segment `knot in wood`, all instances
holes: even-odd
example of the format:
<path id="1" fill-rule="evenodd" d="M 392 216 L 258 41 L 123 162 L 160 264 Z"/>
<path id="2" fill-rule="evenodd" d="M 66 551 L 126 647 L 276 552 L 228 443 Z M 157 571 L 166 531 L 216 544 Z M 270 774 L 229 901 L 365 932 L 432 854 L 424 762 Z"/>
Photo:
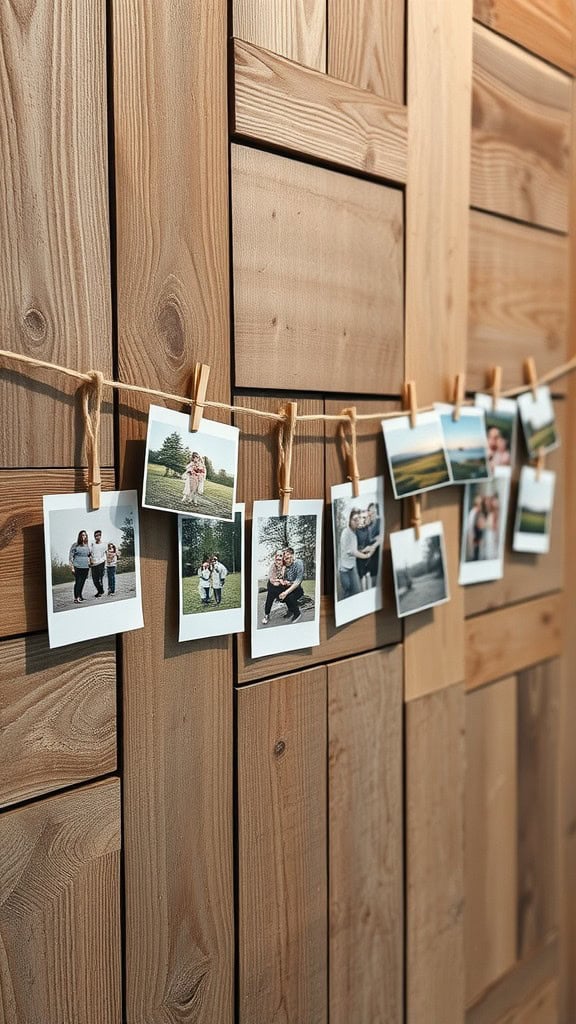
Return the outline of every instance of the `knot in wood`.
<path id="1" fill-rule="evenodd" d="M 284 740 L 280 739 L 275 743 L 274 748 L 274 755 L 277 757 L 281 757 L 285 751 L 286 747 L 286 744 Z"/>

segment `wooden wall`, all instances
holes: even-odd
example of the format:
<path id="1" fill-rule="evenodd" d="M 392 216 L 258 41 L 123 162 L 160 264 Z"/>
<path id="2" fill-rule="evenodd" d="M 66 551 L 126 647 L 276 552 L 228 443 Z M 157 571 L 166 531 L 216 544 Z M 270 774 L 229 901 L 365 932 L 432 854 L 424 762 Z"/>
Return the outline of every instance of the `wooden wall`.
<path id="1" fill-rule="evenodd" d="M 83 490 L 85 477 L 78 398 L 67 379 L 0 363 L 0 1023 L 15 1024 L 570 1024 L 576 1019 L 575 785 L 574 604 L 570 587 L 576 556 L 569 523 L 576 507 L 576 461 L 569 443 L 548 460 L 560 475 L 550 556 L 507 555 L 504 580 L 463 589 L 456 585 L 461 508 L 455 488 L 424 499 L 424 519 L 444 521 L 452 601 L 402 624 L 395 615 L 388 544 L 383 611 L 335 630 L 329 571 L 324 571 L 319 648 L 252 660 L 248 635 L 178 645 L 174 523 L 158 512 L 141 512 L 145 630 L 54 652 L 48 650 L 43 585 L 42 494 Z M 289 396 L 306 412 L 398 410 L 403 379 L 414 377 L 421 403 L 448 398 L 455 373 L 466 370 L 469 389 L 483 387 L 488 366 L 502 364 L 505 387 L 522 383 L 522 359 L 531 353 L 542 374 L 575 352 L 576 307 L 569 294 L 576 254 L 575 124 L 576 14 L 571 0 L 387 0 L 182 0 L 177 4 L 79 0 L 17 0 L 0 8 L 0 148 L 6 195 L 0 207 L 0 312 L 4 347 L 85 370 L 94 367 L 136 383 L 185 394 L 195 360 L 211 363 L 210 398 L 274 411 Z M 101 455 L 105 488 L 140 486 L 148 403 L 144 398 L 106 395 Z M 295 497 L 325 497 L 345 477 L 332 422 L 307 422 L 297 432 L 293 473 Z M 237 415 L 241 432 L 239 498 L 248 504 L 277 493 L 270 423 Z M 361 423 L 358 446 L 361 476 L 380 472 L 385 455 L 378 423 Z M 576 431 L 576 384 L 559 380 L 555 405 L 564 439 Z M 401 527 L 403 511 L 386 480 L 386 532 Z"/>

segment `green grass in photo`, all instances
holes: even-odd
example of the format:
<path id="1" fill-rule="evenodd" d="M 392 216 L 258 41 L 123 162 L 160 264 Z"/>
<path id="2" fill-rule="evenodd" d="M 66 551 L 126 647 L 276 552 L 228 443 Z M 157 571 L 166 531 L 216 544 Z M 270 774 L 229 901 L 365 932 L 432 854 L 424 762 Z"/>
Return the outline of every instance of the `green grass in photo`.
<path id="1" fill-rule="evenodd" d="M 520 511 L 519 528 L 520 532 L 538 534 L 547 534 L 547 523 L 548 517 L 546 512 L 540 512 L 521 507 Z"/>
<path id="2" fill-rule="evenodd" d="M 392 458 L 392 467 L 397 493 L 399 497 L 412 492 L 441 485 L 450 482 L 450 478 L 443 450 L 421 456 Z"/>
<path id="3" fill-rule="evenodd" d="M 485 458 L 471 458 L 461 461 L 454 460 L 451 464 L 453 478 L 455 482 L 473 481 L 479 479 L 485 479 L 487 475 L 487 467 Z"/>
<path id="4" fill-rule="evenodd" d="M 535 431 L 530 433 L 528 445 L 530 454 L 537 454 L 540 448 L 548 449 L 554 446 L 557 442 L 557 437 L 555 423 L 552 421 Z"/>
<path id="5" fill-rule="evenodd" d="M 209 605 L 202 605 L 199 591 L 199 576 L 184 577 L 182 581 L 183 595 L 183 615 L 197 614 L 236 609 L 241 607 L 241 575 L 229 573 L 222 589 L 222 600 L 220 605 L 215 604 L 212 590 L 210 591 L 211 601 Z"/>
<path id="6" fill-rule="evenodd" d="M 186 514 L 199 514 L 208 516 L 232 518 L 233 488 L 229 486 L 206 480 L 203 495 L 197 495 L 197 505 L 186 502 L 182 498 L 184 483 L 178 476 L 166 476 L 164 466 L 148 462 L 148 468 L 146 481 L 145 504 L 161 508 L 166 508 Z"/>

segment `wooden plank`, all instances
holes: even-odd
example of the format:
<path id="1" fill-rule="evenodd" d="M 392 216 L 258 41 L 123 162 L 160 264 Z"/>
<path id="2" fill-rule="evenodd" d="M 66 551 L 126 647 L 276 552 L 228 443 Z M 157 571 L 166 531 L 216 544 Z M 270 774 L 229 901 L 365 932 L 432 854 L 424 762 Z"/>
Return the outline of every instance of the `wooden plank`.
<path id="1" fill-rule="evenodd" d="M 64 494 L 86 491 L 88 479 L 83 471 L 56 470 L 30 474 L 15 470 L 1 470 L 0 475 L 0 578 L 2 582 L 2 602 L 0 612 L 0 637 L 46 628 L 46 603 L 42 497 L 46 494 Z M 104 490 L 114 489 L 114 470 L 102 470 L 102 485 Z"/>
<path id="2" fill-rule="evenodd" d="M 463 871 L 464 849 L 464 786 L 465 764 L 464 743 L 465 701 L 464 688 L 460 685 L 447 688 L 413 701 L 406 706 L 406 794 L 407 966 L 406 1019 L 412 1024 L 429 1024 L 433 1020 L 445 1024 L 461 1024 L 464 1014 L 464 884 Z"/>
<path id="3" fill-rule="evenodd" d="M 326 669 L 317 669 L 244 688 L 238 692 L 238 777 L 240 1005 L 239 1024 L 256 1024 L 278 1018 L 279 1006 L 285 1020 L 324 1024 L 327 1018 L 326 744 Z"/>
<path id="4" fill-rule="evenodd" d="M 558 847 L 558 747 L 560 683 L 560 667 L 557 660 L 535 666 L 522 672 L 518 680 L 518 955 L 522 958 L 542 945 L 558 927 L 558 886 L 557 869 Z"/>
<path id="5" fill-rule="evenodd" d="M 503 367 L 503 388 L 523 384 L 522 363 L 526 355 L 533 355 L 540 374 L 552 369 L 567 358 L 567 295 L 569 291 L 568 264 L 568 243 L 565 238 L 531 227 L 514 223 L 473 210 L 470 215 L 470 302 L 468 326 L 468 350 L 467 387 L 480 390 L 486 386 L 486 369 L 496 363 Z M 563 390 L 566 382 L 559 381 L 555 388 Z"/>
<path id="6" fill-rule="evenodd" d="M 551 1024 L 558 1019 L 558 985 L 555 980 L 542 988 L 526 1003 L 514 1010 L 502 1020 L 500 1024 Z"/>
<path id="7" fill-rule="evenodd" d="M 235 377 L 237 386 L 365 393 L 398 393 L 401 384 L 403 336 L 402 196 L 399 191 L 237 145 L 232 148 L 232 197 L 235 333 Z"/>
<path id="8" fill-rule="evenodd" d="M 234 40 L 234 131 L 237 135 L 312 157 L 321 161 L 400 182 L 405 182 L 407 151 L 407 110 L 401 103 L 381 98 L 323 73 L 312 70 L 239 40 Z"/>
<path id="9" fill-rule="evenodd" d="M 561 655 L 563 646 L 562 596 L 558 594 L 547 596 L 484 614 L 467 621 L 465 630 L 466 642 L 466 687 L 471 689 L 502 677 L 514 674 L 537 663 Z"/>
<path id="10" fill-rule="evenodd" d="M 3 170 L 4 201 L 0 205 L 0 237 L 3 243 L 0 264 L 0 346 L 31 356 L 84 370 L 96 368 L 111 376 L 112 362 L 109 280 L 108 181 L 106 90 L 106 10 L 103 4 L 64 0 L 57 4 L 1 4 L 0 17 L 0 160 Z M 72 466 L 84 464 L 78 400 L 74 398 L 74 381 L 39 370 L 8 368 L 5 363 L 0 374 L 0 436 L 1 466 L 12 467 Z M 111 405 L 106 396 L 101 439 L 101 463 L 111 465 L 113 458 Z"/>
<path id="11" fill-rule="evenodd" d="M 114 638 L 95 640 L 82 646 L 49 651 L 45 634 L 9 640 L 0 645 L 0 805 L 10 804 L 114 771 L 116 767 L 116 663 Z"/>
<path id="12" fill-rule="evenodd" d="M 56 1022 L 63 1024 L 121 1024 L 120 909 L 120 781 L 114 779 L 6 812 L 0 818 L 0 976 L 2 980 L 2 1019 L 7 1022 L 19 1021 Z"/>
<path id="13" fill-rule="evenodd" d="M 189 1017 L 196 1024 L 228 1024 L 232 1018 L 233 947 L 232 840 L 232 670 L 230 641 L 225 639 L 177 644 L 177 565 L 173 516 L 148 511 L 142 515 L 141 532 L 145 633 L 126 634 L 123 649 L 127 1019 L 145 1022 Z M 212 365 L 208 398 L 230 401 L 226 77 L 227 3 L 186 0 L 176 5 L 135 5 L 129 0 L 114 0 L 113 5 L 119 360 L 120 376 L 180 394 L 189 389 L 195 360 Z M 121 481 L 125 487 L 140 483 L 148 401 L 131 395 L 120 406 Z"/>
<path id="14" fill-rule="evenodd" d="M 576 12 L 570 0 L 474 0 L 474 17 L 499 33 L 508 37 L 552 63 L 570 72 L 576 71 Z"/>
<path id="15" fill-rule="evenodd" d="M 472 106 L 471 204 L 480 208 L 565 232 L 568 226 L 569 159 L 571 83 L 567 77 L 481 26 L 474 26 L 474 68 Z"/>
<path id="16" fill-rule="evenodd" d="M 466 1013 L 466 1024 L 500 1024 L 502 1017 L 524 1003 L 529 1002 L 533 995 L 547 982 L 551 980 L 558 970 L 558 941 L 555 937 L 533 955 L 520 962 L 500 980 L 488 989 Z"/>
<path id="17" fill-rule="evenodd" d="M 359 0 L 351 7 L 347 0 L 328 0 L 327 12 L 328 26 L 328 72 L 335 77 L 380 96 L 392 99 L 402 104 L 404 97 L 404 29 L 405 7 L 404 0 L 396 0 L 383 4 L 376 0 Z"/>
<path id="18" fill-rule="evenodd" d="M 517 736 L 516 678 L 509 677 L 495 684 L 469 693 L 466 698 L 466 756 L 467 760 L 465 828 L 465 904 L 466 1002 L 471 1003 L 489 986 L 513 967 L 516 961 L 517 853 Z"/>
<path id="19" fill-rule="evenodd" d="M 329 889 L 330 983 L 329 1000 L 331 1024 L 349 1024 L 353 1021 L 403 1024 L 403 892 L 402 653 L 399 647 L 332 664 L 328 670 L 329 806 Z"/>
<path id="20" fill-rule="evenodd" d="M 326 72 L 326 0 L 267 0 L 265 5 L 258 0 L 232 0 L 233 34 L 243 40 L 274 52 L 303 65 Z"/>
<path id="21" fill-rule="evenodd" d="M 406 332 L 405 377 L 417 381 L 419 399 L 423 405 L 441 399 L 447 385 L 466 365 L 465 330 L 468 302 L 468 225 L 470 158 L 470 117 L 472 62 L 472 0 L 447 3 L 443 0 L 412 0 L 407 6 L 407 103 L 409 112 L 406 199 Z"/>

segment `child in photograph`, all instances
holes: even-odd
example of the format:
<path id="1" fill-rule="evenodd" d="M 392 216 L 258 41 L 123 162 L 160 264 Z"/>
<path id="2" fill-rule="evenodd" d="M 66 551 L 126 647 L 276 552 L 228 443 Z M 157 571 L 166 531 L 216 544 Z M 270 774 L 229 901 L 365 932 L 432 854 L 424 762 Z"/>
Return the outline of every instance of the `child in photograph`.
<path id="1" fill-rule="evenodd" d="M 112 596 L 115 594 L 116 586 L 116 569 L 118 562 L 118 554 L 116 545 L 111 542 L 107 544 L 106 557 L 106 571 L 108 586 L 108 596 Z"/>
<path id="2" fill-rule="evenodd" d="M 216 605 L 220 605 L 222 600 L 222 589 L 226 578 L 228 574 L 228 568 L 220 561 L 218 552 L 212 558 L 211 562 L 212 576 L 212 587 Z"/>
<path id="3" fill-rule="evenodd" d="M 190 460 L 186 466 L 185 471 L 181 478 L 184 480 L 183 500 L 196 506 L 198 494 L 203 494 L 206 475 L 206 468 L 204 458 L 197 452 L 193 452 Z"/>
<path id="4" fill-rule="evenodd" d="M 76 543 L 71 546 L 69 554 L 69 563 L 74 575 L 74 605 L 84 601 L 82 594 L 84 586 L 89 575 L 90 563 L 90 548 L 87 531 L 81 530 L 78 534 Z"/>
<path id="5" fill-rule="evenodd" d="M 94 541 L 90 547 L 90 562 L 92 573 L 92 578 L 95 588 L 95 597 L 99 598 L 104 595 L 104 590 L 103 581 L 106 564 L 106 544 L 102 543 L 102 533 L 99 529 L 94 532 Z"/>
<path id="6" fill-rule="evenodd" d="M 202 604 L 206 605 L 210 605 L 210 589 L 212 581 L 212 572 L 209 561 L 205 560 L 198 570 L 199 582 L 199 592 Z"/>
<path id="7" fill-rule="evenodd" d="M 278 598 L 281 591 L 285 586 L 285 575 L 284 554 L 282 549 L 276 551 L 268 574 L 267 587 L 267 594 L 262 621 L 264 625 L 268 623 L 271 611 L 275 600 Z"/>

